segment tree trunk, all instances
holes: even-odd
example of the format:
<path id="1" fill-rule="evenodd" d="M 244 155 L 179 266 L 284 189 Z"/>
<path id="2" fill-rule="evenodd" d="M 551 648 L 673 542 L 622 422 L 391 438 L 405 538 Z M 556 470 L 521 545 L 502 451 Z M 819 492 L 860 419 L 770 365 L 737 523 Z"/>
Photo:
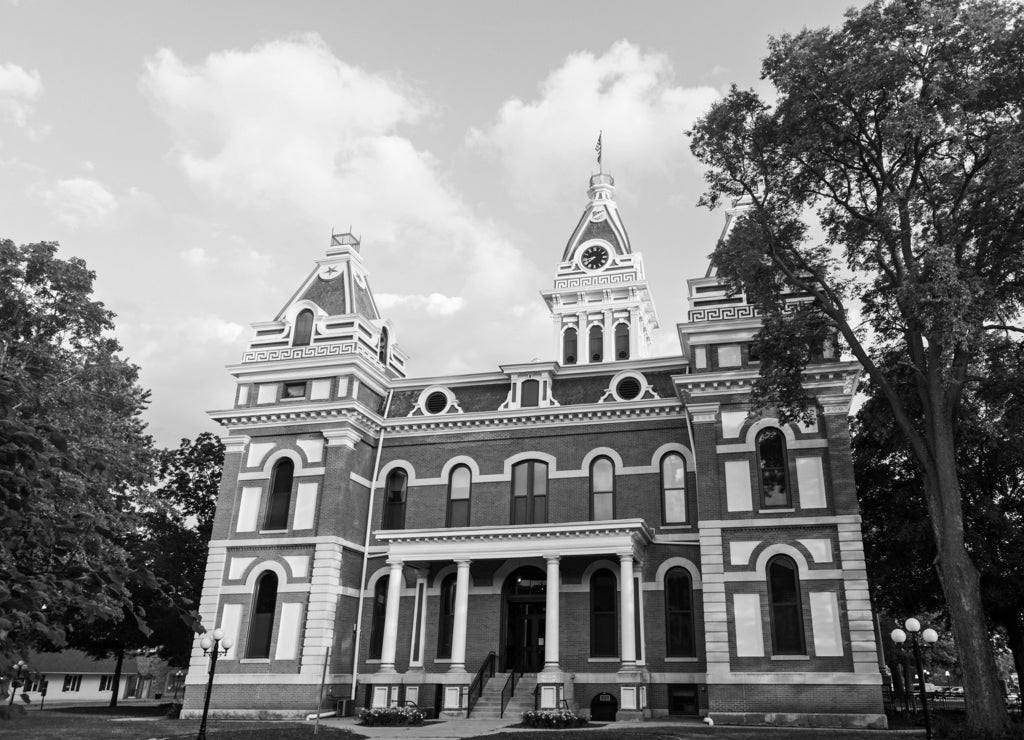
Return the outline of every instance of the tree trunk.
<path id="1" fill-rule="evenodd" d="M 999 688 L 998 675 L 980 592 L 980 576 L 966 549 L 963 533 L 961 499 L 953 454 L 944 459 L 941 441 L 936 459 L 944 461 L 939 465 L 938 475 L 930 478 L 938 490 L 928 491 L 929 498 L 936 497 L 937 501 L 929 501 L 933 516 L 933 529 L 936 533 L 938 556 L 936 566 L 949 612 L 964 680 L 966 716 L 971 736 L 981 736 L 987 732 L 996 735 L 1006 730 L 1008 719 L 1007 709 Z M 937 522 L 934 518 L 935 508 L 940 508 L 942 514 Z"/>
<path id="2" fill-rule="evenodd" d="M 109 704 L 111 708 L 117 708 L 120 681 L 125 653 L 124 649 L 122 648 L 117 651 L 117 657 L 113 679 L 112 692 L 111 698 Z"/>

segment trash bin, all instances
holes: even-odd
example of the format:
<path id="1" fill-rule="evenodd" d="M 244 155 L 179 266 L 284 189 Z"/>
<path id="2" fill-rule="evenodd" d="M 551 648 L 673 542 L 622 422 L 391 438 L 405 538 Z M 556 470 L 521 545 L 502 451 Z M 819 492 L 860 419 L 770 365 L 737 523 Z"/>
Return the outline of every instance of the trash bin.
<path id="1" fill-rule="evenodd" d="M 338 699 L 336 712 L 338 717 L 347 717 L 352 716 L 352 707 L 353 703 L 352 699 Z"/>

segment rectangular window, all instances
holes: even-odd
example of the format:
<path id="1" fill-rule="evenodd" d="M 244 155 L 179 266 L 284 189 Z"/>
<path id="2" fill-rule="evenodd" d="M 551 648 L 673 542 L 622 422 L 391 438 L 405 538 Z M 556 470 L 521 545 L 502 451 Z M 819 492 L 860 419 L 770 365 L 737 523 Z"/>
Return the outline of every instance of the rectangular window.
<path id="1" fill-rule="evenodd" d="M 524 461 L 513 466 L 512 475 L 512 510 L 511 514 L 512 524 L 546 523 L 547 464 L 539 461 Z"/>
<path id="2" fill-rule="evenodd" d="M 114 684 L 114 675 L 104 675 L 100 677 L 100 691 L 109 691 L 113 690 Z"/>
<path id="3" fill-rule="evenodd" d="M 65 674 L 62 691 L 65 692 L 78 692 L 80 688 L 82 676 L 78 674 Z"/>
<path id="4" fill-rule="evenodd" d="M 291 382 L 283 384 L 282 399 L 300 399 L 305 397 L 307 384 L 304 382 Z"/>

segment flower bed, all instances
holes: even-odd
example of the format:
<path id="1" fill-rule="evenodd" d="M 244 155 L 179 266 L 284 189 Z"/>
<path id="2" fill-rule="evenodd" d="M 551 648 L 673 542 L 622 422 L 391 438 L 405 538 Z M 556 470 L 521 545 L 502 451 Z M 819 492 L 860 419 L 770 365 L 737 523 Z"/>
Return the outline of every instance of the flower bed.
<path id="1" fill-rule="evenodd" d="M 587 719 L 580 716 L 569 710 L 546 710 L 544 711 L 528 711 L 523 713 L 523 723 L 532 728 L 573 728 L 587 725 Z"/>
<path id="2" fill-rule="evenodd" d="M 407 706 L 403 707 L 394 707 L 367 709 L 360 710 L 359 719 L 362 724 L 369 726 L 390 726 L 419 725 L 423 723 L 424 715 L 418 708 Z"/>

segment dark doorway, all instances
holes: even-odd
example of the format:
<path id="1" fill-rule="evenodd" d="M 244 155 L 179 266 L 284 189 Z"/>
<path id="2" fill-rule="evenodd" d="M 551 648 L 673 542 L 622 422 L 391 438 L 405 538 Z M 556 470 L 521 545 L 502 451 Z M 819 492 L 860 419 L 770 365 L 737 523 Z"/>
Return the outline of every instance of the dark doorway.
<path id="1" fill-rule="evenodd" d="M 507 578 L 503 587 L 505 629 L 502 656 L 503 670 L 527 673 L 536 673 L 542 669 L 544 660 L 545 613 L 546 605 L 546 576 L 538 567 L 526 566 L 515 571 Z"/>
<path id="2" fill-rule="evenodd" d="M 603 692 L 596 695 L 591 702 L 591 721 L 615 721 L 618 707 L 618 703 L 616 698 L 612 693 Z"/>
<path id="3" fill-rule="evenodd" d="M 668 688 L 668 693 L 669 715 L 689 715 L 694 716 L 699 715 L 698 686 L 693 684 L 670 684 Z"/>

